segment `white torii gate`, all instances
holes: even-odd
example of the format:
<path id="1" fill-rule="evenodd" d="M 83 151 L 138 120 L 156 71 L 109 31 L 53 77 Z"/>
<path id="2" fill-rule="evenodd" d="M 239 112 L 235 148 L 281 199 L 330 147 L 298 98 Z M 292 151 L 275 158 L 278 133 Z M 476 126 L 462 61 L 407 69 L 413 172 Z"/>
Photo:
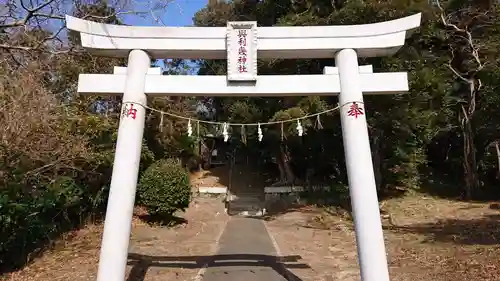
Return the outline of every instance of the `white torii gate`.
<path id="1" fill-rule="evenodd" d="M 88 94 L 123 94 L 123 109 L 119 125 L 117 142 L 98 271 L 97 281 L 123 281 L 125 277 L 132 218 L 145 120 L 145 111 L 146 95 L 155 96 L 272 96 L 339 95 L 340 111 L 350 195 L 352 203 L 361 276 L 362 281 L 389 281 L 387 261 L 372 162 L 366 118 L 363 103 L 363 94 L 392 94 L 409 90 L 406 72 L 390 73 L 374 73 L 371 66 L 358 66 L 358 57 L 391 56 L 403 46 L 408 32 L 420 26 L 421 13 L 400 19 L 372 24 L 343 26 L 273 27 L 257 27 L 257 22 L 229 22 L 226 27 L 136 27 L 101 24 L 67 16 L 67 28 L 80 32 L 82 46 L 95 55 L 110 57 L 128 57 L 128 67 L 115 67 L 114 74 L 80 74 L 77 92 Z M 227 59 L 228 76 L 162 76 L 158 68 L 150 68 L 151 58 L 216 59 Z M 327 58 L 335 57 L 336 67 L 326 67 L 321 75 L 257 75 L 257 56 L 264 59 Z"/>

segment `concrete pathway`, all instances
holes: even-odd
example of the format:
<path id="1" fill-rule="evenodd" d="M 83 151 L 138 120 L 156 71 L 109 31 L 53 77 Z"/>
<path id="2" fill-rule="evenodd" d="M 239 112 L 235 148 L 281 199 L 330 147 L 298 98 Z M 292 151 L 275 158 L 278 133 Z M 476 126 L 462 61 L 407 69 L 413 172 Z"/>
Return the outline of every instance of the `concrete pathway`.
<path id="1" fill-rule="evenodd" d="M 204 274 L 203 281 L 255 281 L 259 280 L 266 281 L 300 281 L 300 279 L 287 270 L 280 261 L 287 261 L 296 262 L 301 257 L 288 257 L 278 260 L 276 250 L 264 224 L 260 219 L 232 217 L 228 223 L 219 241 L 219 249 L 217 255 L 212 257 Z"/>

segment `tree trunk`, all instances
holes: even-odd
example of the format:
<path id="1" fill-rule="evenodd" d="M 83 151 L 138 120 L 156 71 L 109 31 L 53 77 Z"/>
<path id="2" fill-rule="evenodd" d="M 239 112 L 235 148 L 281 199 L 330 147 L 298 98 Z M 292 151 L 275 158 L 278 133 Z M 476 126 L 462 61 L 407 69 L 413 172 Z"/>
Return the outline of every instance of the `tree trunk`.
<path id="1" fill-rule="evenodd" d="M 286 146 L 286 145 L 282 143 L 279 148 L 279 154 L 277 158 L 277 162 L 280 173 L 280 182 L 293 183 L 295 180 L 295 176 L 290 165 L 290 157 L 287 151 Z"/>
<path id="2" fill-rule="evenodd" d="M 498 139 L 496 142 L 495 140 L 495 146 L 497 158 L 497 169 L 498 169 L 496 177 L 498 179 L 500 179 L 500 147 Z"/>
<path id="3" fill-rule="evenodd" d="M 439 0 L 434 2 L 441 11 L 440 18 L 445 27 L 452 31 L 451 35 L 462 42 L 467 45 L 468 50 L 456 53 L 452 45 L 450 45 L 451 57 L 448 66 L 455 76 L 468 85 L 468 92 L 465 99 L 465 103 L 461 105 L 459 114 L 463 139 L 463 162 L 465 186 L 464 199 L 471 199 L 473 194 L 479 186 L 476 156 L 476 150 L 474 140 L 474 132 L 472 126 L 472 119 L 474 115 L 476 107 L 476 96 L 482 86 L 478 73 L 484 68 L 485 64 L 481 63 L 480 50 L 481 46 L 475 44 L 472 32 L 475 29 L 470 20 L 468 24 L 461 19 L 466 17 L 460 15 L 460 12 L 452 16 L 446 14 L 445 10 L 441 5 Z M 471 63 L 476 65 L 471 68 Z M 462 67 L 456 69 L 457 65 Z"/>
<path id="4" fill-rule="evenodd" d="M 470 200 L 475 192 L 479 186 L 479 182 L 477 172 L 476 154 L 474 140 L 474 134 L 471 122 L 472 114 L 473 116 L 474 111 L 470 110 L 466 110 L 464 106 L 462 106 L 462 120 L 461 125 L 463 136 L 463 156 L 464 178 L 465 185 L 464 196 L 466 200 Z"/>
<path id="5" fill-rule="evenodd" d="M 280 174 L 279 178 L 279 182 L 286 182 L 286 175 L 283 163 L 281 160 L 281 157 L 279 155 L 275 158 L 277 159 L 276 163 L 278 166 L 278 167 Z"/>
<path id="6" fill-rule="evenodd" d="M 373 139 L 373 144 L 372 153 L 374 172 L 376 184 L 376 188 L 380 191 L 381 187 L 382 175 L 382 160 L 381 141 L 383 136 L 383 132 L 374 130 Z"/>

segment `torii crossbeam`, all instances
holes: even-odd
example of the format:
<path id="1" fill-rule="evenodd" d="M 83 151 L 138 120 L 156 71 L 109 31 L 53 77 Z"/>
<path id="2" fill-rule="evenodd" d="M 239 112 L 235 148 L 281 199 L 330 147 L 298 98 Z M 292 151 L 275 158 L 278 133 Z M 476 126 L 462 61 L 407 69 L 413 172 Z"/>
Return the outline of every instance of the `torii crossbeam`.
<path id="1" fill-rule="evenodd" d="M 340 94 L 340 80 L 338 74 L 309 75 L 266 75 L 258 76 L 255 82 L 244 82 L 240 81 L 234 82 L 228 81 L 226 76 L 177 76 L 159 75 L 159 71 L 155 73 L 147 73 L 145 79 L 144 93 L 150 96 L 227 96 L 231 97 L 246 96 L 261 96 L 265 97 L 280 96 L 295 96 L 314 95 L 319 96 Z M 78 93 L 83 94 L 120 95 L 124 93 L 127 76 L 125 68 L 113 74 L 79 74 Z M 395 73 L 363 73 L 363 66 L 360 66 L 360 77 L 361 89 L 364 94 L 392 94 L 408 91 L 407 73 L 403 72 Z M 338 68 L 325 68 L 324 73 L 338 73 Z M 155 68 L 149 68 L 151 72 Z"/>

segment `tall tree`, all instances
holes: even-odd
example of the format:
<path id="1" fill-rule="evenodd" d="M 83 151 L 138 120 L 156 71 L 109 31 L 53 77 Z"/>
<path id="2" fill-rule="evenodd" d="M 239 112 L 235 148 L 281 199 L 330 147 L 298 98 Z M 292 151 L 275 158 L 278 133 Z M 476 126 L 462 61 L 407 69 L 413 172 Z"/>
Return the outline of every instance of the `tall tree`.
<path id="1" fill-rule="evenodd" d="M 469 198 L 484 185 L 484 181 L 492 182 L 491 173 L 497 174 L 498 167 L 495 147 L 498 138 L 497 127 L 488 116 L 496 116 L 496 91 L 498 87 L 498 72 L 493 65 L 498 65 L 498 4 L 490 1 L 449 1 L 445 3 L 422 1 L 323 1 L 319 0 L 291 1 L 278 0 L 250 1 L 240 0 L 208 6 L 197 13 L 195 23 L 200 26 L 224 26 L 227 20 L 257 20 L 261 26 L 284 25 L 337 25 L 370 23 L 390 20 L 423 11 L 422 27 L 410 37 L 401 51 L 394 57 L 366 59 L 360 62 L 373 64 L 377 71 L 396 71 L 407 70 L 410 74 L 410 93 L 387 97 L 366 97 L 374 164 L 378 186 L 385 190 L 397 187 L 419 187 L 428 173 L 442 175 L 452 182 L 454 174 L 464 173 L 463 197 Z M 253 122 L 286 118 L 294 114 L 301 115 L 314 112 L 320 108 L 327 108 L 336 106 L 336 98 L 318 98 L 322 107 L 307 108 L 303 106 L 305 98 L 280 98 L 272 99 L 254 98 L 236 99 L 218 98 L 211 101 L 217 110 L 217 118 Z M 276 159 L 282 179 L 293 178 L 280 163 L 289 162 L 291 170 L 300 171 L 300 163 L 306 163 L 298 150 L 291 149 L 295 141 L 302 141 L 302 149 L 314 151 L 325 146 L 322 141 L 341 144 L 339 119 L 327 117 L 328 135 L 319 141 L 308 141 L 309 136 L 317 136 L 317 130 L 311 127 L 307 135 L 301 139 L 289 138 L 282 142 L 285 146 L 268 145 L 268 157 Z M 259 60 L 259 74 L 319 74 L 324 66 L 333 65 L 333 60 L 278 60 L 268 61 Z M 345 183 L 341 146 L 331 149 L 328 169 L 322 171 Z M 226 74 L 224 62 L 212 61 L 201 61 L 200 74 Z M 279 128 L 272 128 L 277 135 L 276 143 L 281 143 Z M 321 170 L 316 160 L 309 168 Z M 233 112 L 239 111 L 248 112 L 241 116 Z"/>

